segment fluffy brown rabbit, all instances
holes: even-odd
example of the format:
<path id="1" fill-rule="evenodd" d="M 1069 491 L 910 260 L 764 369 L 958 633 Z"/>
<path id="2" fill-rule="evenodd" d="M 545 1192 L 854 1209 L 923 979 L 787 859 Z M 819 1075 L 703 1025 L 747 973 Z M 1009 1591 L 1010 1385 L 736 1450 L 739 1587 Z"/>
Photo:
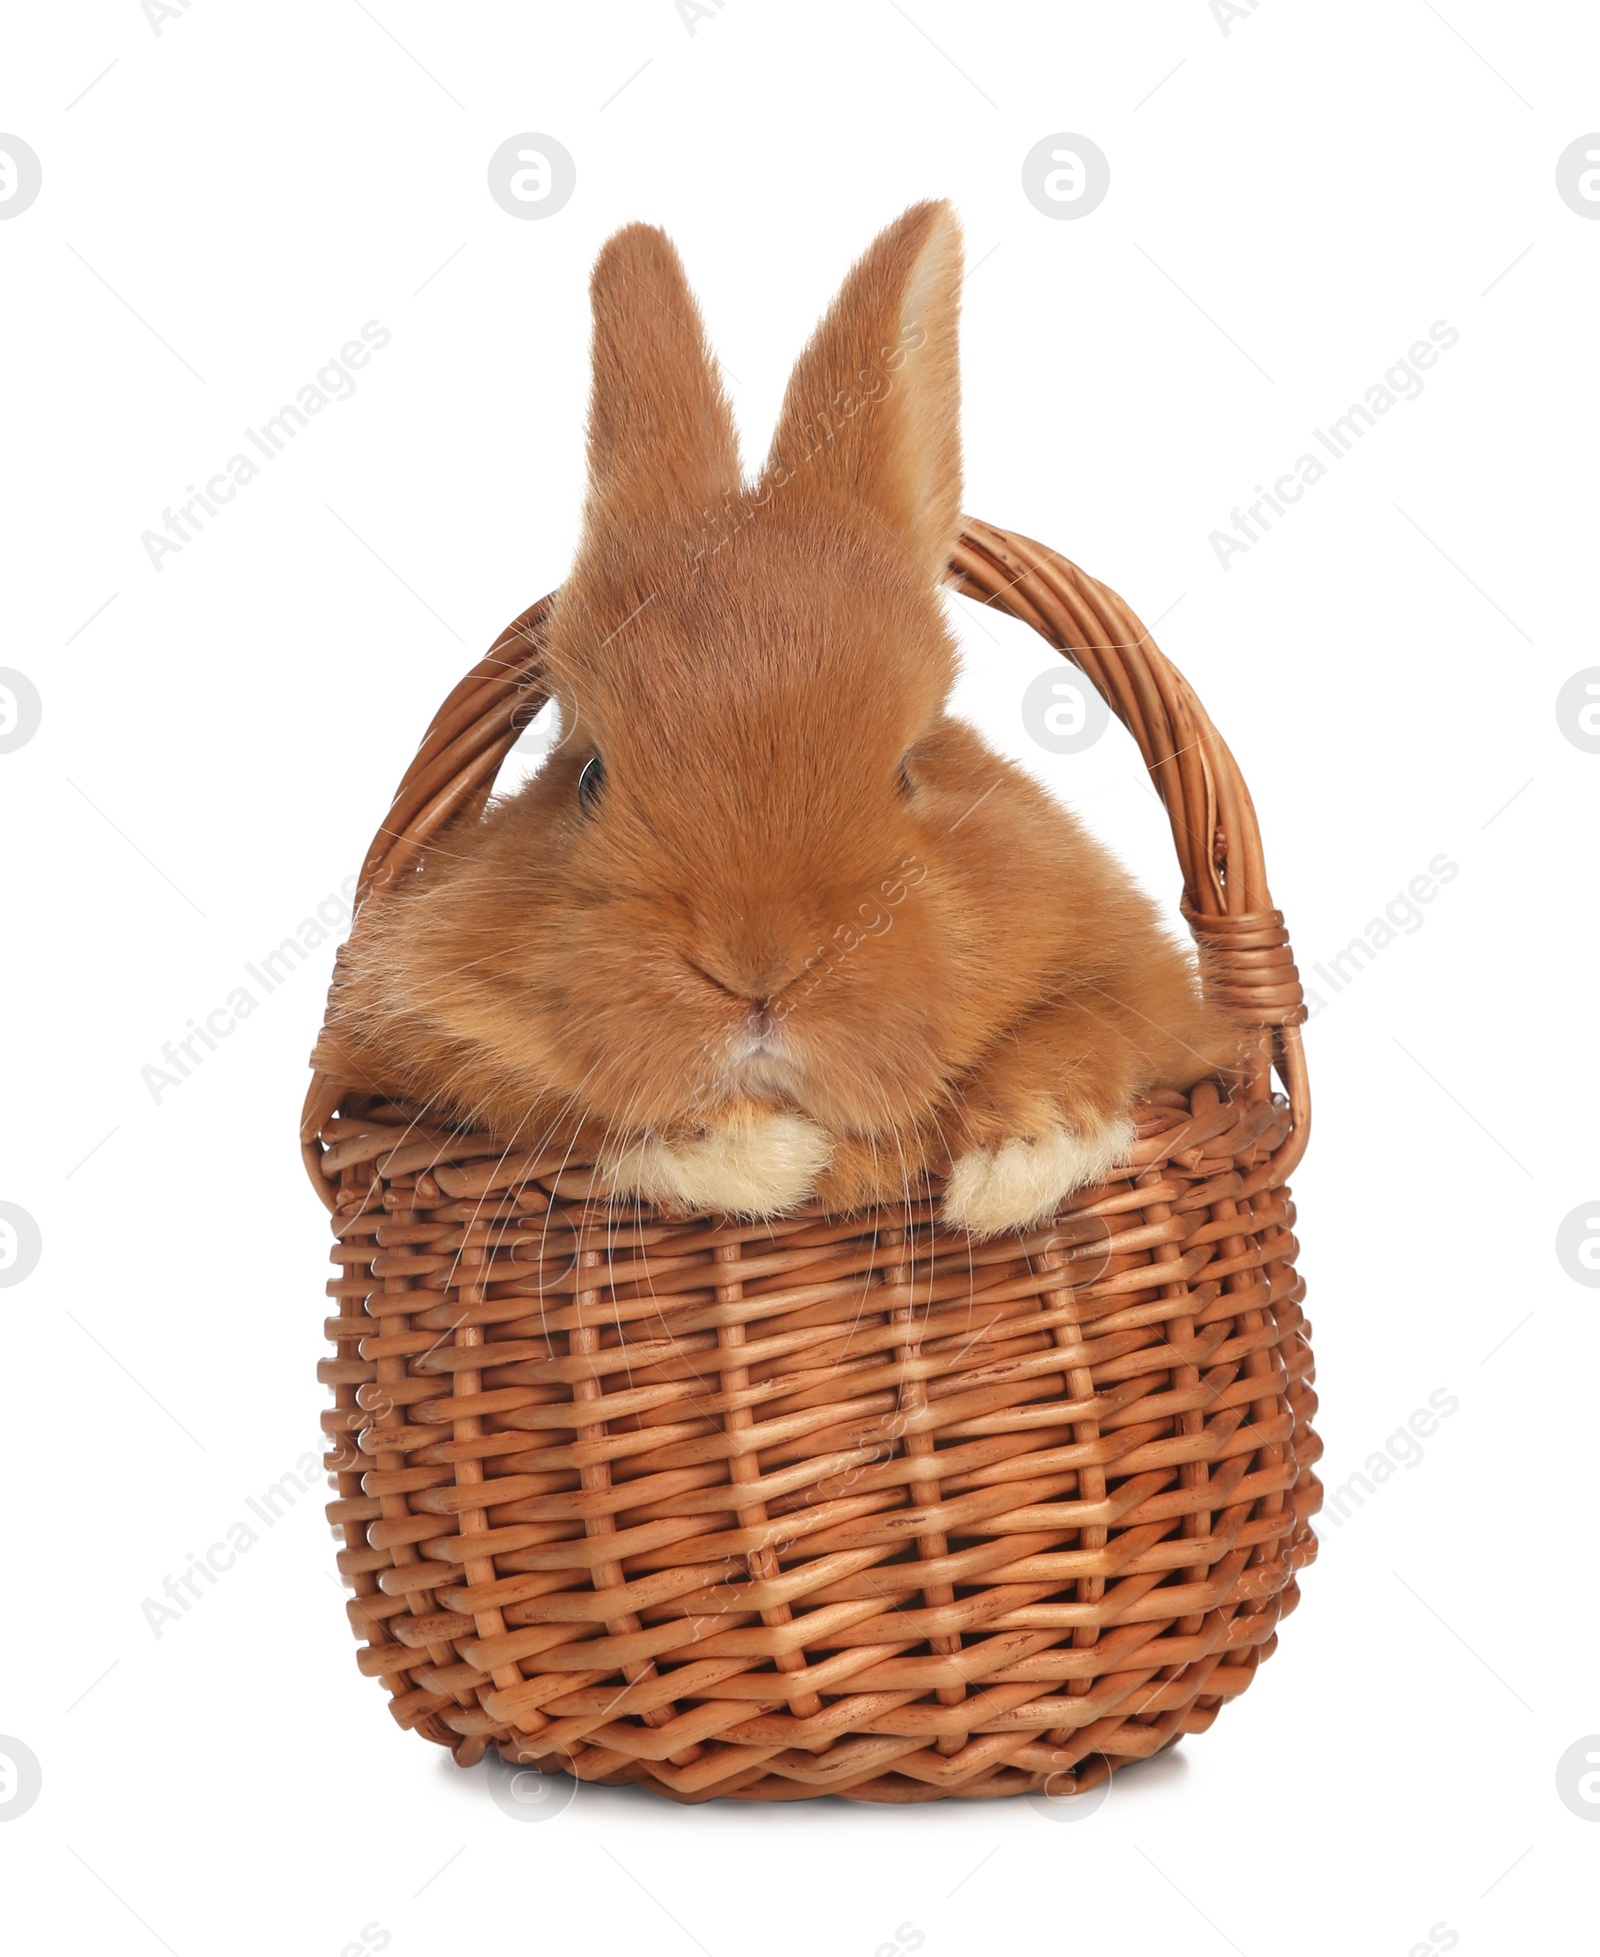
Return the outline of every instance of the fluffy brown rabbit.
<path id="1" fill-rule="evenodd" d="M 1238 1034 L 1200 998 L 1192 964 L 1127 875 L 1044 790 L 946 710 L 957 658 L 937 592 L 959 524 L 958 226 L 947 204 L 922 203 L 882 233 L 854 269 L 794 369 L 763 475 L 743 487 L 733 422 L 678 255 L 661 230 L 633 224 L 607 242 L 594 269 L 590 482 L 581 547 L 549 628 L 548 672 L 564 735 L 540 773 L 369 904 L 350 948 L 331 1035 L 346 1069 L 524 1147 L 570 1143 L 613 1188 L 677 1209 L 777 1215 L 814 1196 L 835 1210 L 900 1199 L 939 1175 L 945 1219 L 983 1235 L 1032 1223 L 1126 1158 L 1136 1096 L 1226 1068 Z"/>

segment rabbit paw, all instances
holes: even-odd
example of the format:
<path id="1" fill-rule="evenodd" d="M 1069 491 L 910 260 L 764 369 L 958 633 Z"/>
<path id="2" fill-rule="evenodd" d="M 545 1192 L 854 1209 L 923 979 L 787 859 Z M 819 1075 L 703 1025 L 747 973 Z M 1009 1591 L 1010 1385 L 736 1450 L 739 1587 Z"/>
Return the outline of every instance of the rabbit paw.
<path id="1" fill-rule="evenodd" d="M 944 1220 L 977 1236 L 988 1236 L 1036 1223 L 1050 1216 L 1072 1190 L 1105 1179 L 1131 1153 L 1136 1133 L 1132 1120 L 1125 1116 L 1072 1131 L 1056 1126 L 1036 1136 L 1011 1137 L 993 1148 L 975 1148 L 959 1156 L 952 1166 L 941 1207 Z"/>
<path id="2" fill-rule="evenodd" d="M 799 1114 L 761 1112 L 709 1127 L 692 1137 L 669 1140 L 657 1137 L 634 1139 L 615 1152 L 604 1151 L 596 1167 L 612 1193 L 636 1196 L 669 1209 L 769 1217 L 791 1209 L 808 1197 L 830 1158 L 831 1144 L 824 1129 Z"/>

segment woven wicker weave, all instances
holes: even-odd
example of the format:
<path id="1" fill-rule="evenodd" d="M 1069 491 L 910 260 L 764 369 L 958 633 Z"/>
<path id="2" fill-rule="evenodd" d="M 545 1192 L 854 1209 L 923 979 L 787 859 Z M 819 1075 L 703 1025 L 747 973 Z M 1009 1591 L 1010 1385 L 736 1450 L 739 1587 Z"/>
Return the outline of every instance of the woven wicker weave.
<path id="1" fill-rule="evenodd" d="M 952 563 L 959 589 L 1027 622 L 1080 666 L 1133 733 L 1170 816 L 1191 928 L 1207 948 L 1211 990 L 1257 1032 L 1249 1084 L 1226 1099 L 1211 1082 L 1143 1105 L 1131 1170 L 1072 1198 L 1049 1227 L 979 1245 L 935 1223 L 930 1202 L 841 1218 L 809 1210 L 778 1222 L 676 1221 L 598 1199 L 585 1164 L 507 1154 L 491 1136 L 446 1131 L 321 1072 L 313 1078 L 302 1135 L 308 1167 L 335 1225 L 330 1432 L 339 1498 L 330 1505 L 364 1672 L 383 1680 L 395 1718 L 472 1764 L 492 1745 L 508 1760 L 601 1782 L 638 1782 L 679 1799 L 844 1796 L 881 1801 L 1087 1789 L 1115 1768 L 1207 1727 L 1271 1651 L 1315 1543 L 1311 1366 L 1286 1177 L 1304 1149 L 1309 1115 L 1298 983 L 1280 913 L 1271 908 L 1253 807 L 1233 760 L 1189 689 L 1116 595 L 1037 543 L 970 521 Z M 364 868 L 364 893 L 387 882 L 453 820 L 474 820 L 518 731 L 541 702 L 537 605 L 450 695 L 411 766 Z"/>

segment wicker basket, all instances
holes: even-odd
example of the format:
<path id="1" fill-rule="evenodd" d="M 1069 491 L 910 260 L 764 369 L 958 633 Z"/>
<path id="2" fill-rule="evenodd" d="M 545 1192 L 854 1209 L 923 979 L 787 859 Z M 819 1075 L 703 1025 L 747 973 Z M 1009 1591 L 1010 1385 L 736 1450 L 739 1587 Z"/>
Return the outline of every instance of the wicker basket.
<path id="1" fill-rule="evenodd" d="M 969 521 L 951 567 L 960 590 L 1027 622 L 1080 666 L 1134 735 L 1171 819 L 1191 928 L 1206 948 L 1211 989 L 1256 1032 L 1251 1078 L 1230 1100 L 1209 1082 L 1141 1107 L 1133 1166 L 1028 1235 L 978 1243 L 935 1223 L 930 1203 L 841 1217 L 812 1208 L 775 1223 L 673 1219 L 599 1199 L 584 1165 L 510 1153 L 485 1134 L 450 1132 L 318 1071 L 302 1127 L 306 1163 L 335 1228 L 329 1468 L 361 1671 L 383 1680 L 395 1718 L 473 1765 L 493 1745 L 507 1761 L 605 1783 L 636 1782 L 680 1800 L 849 1797 L 887 1802 L 1089 1788 L 1114 1769 L 1206 1728 L 1270 1653 L 1316 1543 L 1312 1370 L 1285 1178 L 1304 1149 L 1310 1108 L 1298 1027 L 1305 1013 L 1281 915 L 1271 907 L 1253 807 L 1231 756 L 1189 689 L 1116 595 L 1037 543 Z M 540 690 L 540 604 L 522 616 L 440 709 L 366 861 L 363 894 L 389 881 L 453 821 L 475 819 Z"/>

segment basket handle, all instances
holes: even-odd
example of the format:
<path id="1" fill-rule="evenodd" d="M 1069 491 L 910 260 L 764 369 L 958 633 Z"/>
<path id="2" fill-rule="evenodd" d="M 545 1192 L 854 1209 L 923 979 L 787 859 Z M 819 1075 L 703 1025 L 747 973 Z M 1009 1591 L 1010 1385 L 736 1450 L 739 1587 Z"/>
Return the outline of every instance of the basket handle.
<path id="1" fill-rule="evenodd" d="M 1281 1183 L 1300 1160 L 1309 1137 L 1310 1095 L 1300 1030 L 1307 1014 L 1283 916 L 1271 903 L 1259 828 L 1251 798 L 1233 756 L 1188 684 L 1119 595 L 1063 557 L 1031 539 L 968 517 L 951 558 L 952 582 L 965 594 L 1027 623 L 1081 670 L 1133 736 L 1167 813 L 1183 878 L 1182 912 L 1200 949 L 1207 993 L 1256 1033 L 1250 1093 L 1264 1098 L 1274 1069 L 1288 1092 L 1291 1131 L 1274 1155 L 1271 1183 Z"/>
<path id="2" fill-rule="evenodd" d="M 1045 545 L 966 517 L 949 566 L 957 590 L 1030 625 L 1082 671 L 1134 737 L 1169 818 L 1184 885 L 1183 914 L 1201 950 L 1207 991 L 1256 1034 L 1248 1091 L 1254 1099 L 1269 1096 L 1274 1069 L 1287 1091 L 1292 1126 L 1273 1156 L 1271 1183 L 1281 1182 L 1299 1161 L 1309 1136 L 1310 1095 L 1299 1028 L 1307 1015 L 1283 917 L 1271 905 L 1256 814 L 1236 762 L 1187 683 L 1118 595 Z M 553 598 L 547 596 L 518 616 L 443 703 L 405 774 L 365 860 L 356 896 L 356 915 L 369 895 L 411 867 L 451 824 L 480 816 L 506 755 L 549 695 L 542 683 L 542 632 Z M 346 1085 L 317 1070 L 308 1094 L 301 1137 L 308 1168 L 326 1202 L 332 1199 L 319 1170 L 321 1126 L 337 1105 Z"/>

